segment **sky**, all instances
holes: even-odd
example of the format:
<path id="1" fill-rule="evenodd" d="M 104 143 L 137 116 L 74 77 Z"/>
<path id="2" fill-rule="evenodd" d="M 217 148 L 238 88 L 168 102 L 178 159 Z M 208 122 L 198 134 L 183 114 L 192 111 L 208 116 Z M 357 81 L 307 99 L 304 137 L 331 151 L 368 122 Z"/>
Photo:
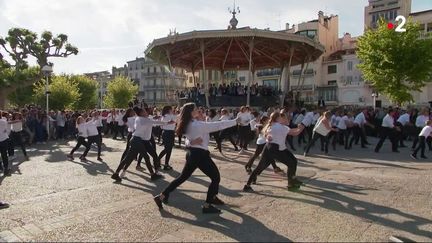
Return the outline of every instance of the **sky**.
<path id="1" fill-rule="evenodd" d="M 233 0 L 93 0 L 0 0 L 0 36 L 5 36 L 10 28 L 17 27 L 29 29 L 39 34 L 45 30 L 49 30 L 56 34 L 63 33 L 69 36 L 69 42 L 78 47 L 79 51 L 78 55 L 65 58 L 54 58 L 50 60 L 54 65 L 54 73 L 71 73 L 78 74 L 88 72 L 111 70 L 112 66 L 123 66 L 126 62 L 142 56 L 148 44 L 154 39 L 166 37 L 171 29 L 175 29 L 180 33 L 196 30 L 215 29 L 226 29 L 231 18 L 228 8 L 233 6 Z M 339 36 L 347 32 L 357 36 L 363 34 L 364 8 L 368 4 L 368 0 L 236 0 L 241 12 L 236 16 L 239 21 L 238 27 L 249 26 L 253 28 L 269 28 L 273 30 L 285 29 L 285 23 L 296 24 L 317 18 L 318 11 L 322 11 L 328 15 L 333 14 L 339 16 Z M 412 12 L 432 9 L 432 0 L 412 0 Z"/>

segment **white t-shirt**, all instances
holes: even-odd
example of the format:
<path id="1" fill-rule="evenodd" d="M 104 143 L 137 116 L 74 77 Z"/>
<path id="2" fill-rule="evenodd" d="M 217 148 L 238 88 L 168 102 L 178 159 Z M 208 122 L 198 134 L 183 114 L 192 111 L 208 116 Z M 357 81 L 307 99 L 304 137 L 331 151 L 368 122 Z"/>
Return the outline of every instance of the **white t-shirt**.
<path id="1" fill-rule="evenodd" d="M 94 120 L 92 120 L 86 123 L 87 129 L 87 134 L 89 137 L 99 135 L 97 128 L 97 122 Z"/>
<path id="2" fill-rule="evenodd" d="M 239 118 L 239 122 L 241 126 L 247 126 L 249 123 L 251 119 L 251 114 L 248 112 L 239 112 L 237 116 Z"/>
<path id="3" fill-rule="evenodd" d="M 307 112 L 304 117 L 303 121 L 302 122 L 303 125 L 305 125 L 305 127 L 310 127 L 308 126 L 312 125 L 314 118 L 314 113 L 312 112 Z"/>
<path id="4" fill-rule="evenodd" d="M 303 114 L 299 113 L 296 117 L 295 121 L 294 122 L 295 125 L 298 125 L 304 120 L 305 116 Z"/>
<path id="5" fill-rule="evenodd" d="M 0 119 L 0 142 L 2 142 L 9 138 L 8 133 L 8 129 L 9 125 L 5 119 Z"/>
<path id="6" fill-rule="evenodd" d="M 251 120 L 249 124 L 251 129 L 251 131 L 256 131 L 257 127 L 256 128 L 257 123 L 256 118 L 255 118 Z"/>
<path id="7" fill-rule="evenodd" d="M 397 122 L 401 123 L 404 126 L 408 123 L 410 122 L 410 115 L 407 113 L 406 113 L 402 115 L 398 118 Z"/>
<path id="8" fill-rule="evenodd" d="M 162 117 L 161 121 L 169 122 L 172 121 L 176 121 L 176 116 L 171 114 L 166 114 L 166 115 Z M 175 130 L 176 125 L 174 122 L 173 124 L 165 125 L 162 126 L 162 129 L 165 130 Z"/>
<path id="9" fill-rule="evenodd" d="M 18 122 L 12 123 L 11 126 L 11 131 L 15 132 L 19 132 L 23 130 L 23 126 L 22 121 L 20 121 Z"/>
<path id="10" fill-rule="evenodd" d="M 346 125 L 349 120 L 348 116 L 344 115 L 346 116 L 341 117 L 338 123 L 337 128 L 343 130 L 347 129 L 347 125 Z"/>
<path id="11" fill-rule="evenodd" d="M 354 122 L 356 124 L 360 126 L 364 126 L 362 125 L 366 123 L 366 119 L 364 113 L 362 112 L 360 113 L 355 117 Z"/>
<path id="12" fill-rule="evenodd" d="M 266 142 L 271 143 L 279 145 L 279 150 L 282 151 L 286 149 L 286 138 L 290 130 L 291 129 L 287 126 L 283 125 L 279 123 L 273 123 L 270 127 L 268 131 L 268 136 L 269 134 L 272 138 L 272 141 L 268 141 Z"/>
<path id="13" fill-rule="evenodd" d="M 132 116 L 134 117 L 128 117 L 127 120 L 127 124 L 128 132 L 134 132 L 135 130 L 135 122 L 136 116 Z"/>
<path id="14" fill-rule="evenodd" d="M 78 130 L 78 135 L 81 137 L 87 138 L 88 136 L 87 128 L 87 124 L 86 123 L 82 123 L 80 124 L 79 124 L 77 128 Z"/>
<path id="15" fill-rule="evenodd" d="M 382 123 L 382 127 L 393 128 L 394 128 L 394 118 L 389 114 L 387 114 L 383 119 Z"/>
<path id="16" fill-rule="evenodd" d="M 426 125 L 426 121 L 430 118 L 427 116 L 423 115 L 419 115 L 416 120 L 416 124 L 415 125 L 420 128 L 422 128 Z"/>
<path id="17" fill-rule="evenodd" d="M 420 136 L 426 137 L 426 138 L 431 135 L 432 130 L 432 126 L 425 126 L 422 130 L 419 135 Z"/>

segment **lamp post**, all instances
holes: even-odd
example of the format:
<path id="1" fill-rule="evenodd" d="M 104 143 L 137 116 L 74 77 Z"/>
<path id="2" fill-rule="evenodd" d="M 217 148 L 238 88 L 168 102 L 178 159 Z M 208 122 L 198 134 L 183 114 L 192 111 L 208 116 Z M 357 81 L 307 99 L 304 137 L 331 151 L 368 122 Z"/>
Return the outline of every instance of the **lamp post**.
<path id="1" fill-rule="evenodd" d="M 375 111 L 376 108 L 376 98 L 378 97 L 378 93 L 374 91 L 372 94 L 373 102 L 373 107 Z"/>
<path id="2" fill-rule="evenodd" d="M 46 111 L 47 115 L 46 128 L 48 136 L 48 140 L 50 136 L 49 131 L 49 125 L 50 121 L 49 116 L 49 93 L 50 95 L 49 88 L 49 77 L 53 71 L 53 67 L 52 69 L 53 64 L 50 64 L 46 65 L 42 68 L 42 72 L 44 75 L 46 79 Z"/>

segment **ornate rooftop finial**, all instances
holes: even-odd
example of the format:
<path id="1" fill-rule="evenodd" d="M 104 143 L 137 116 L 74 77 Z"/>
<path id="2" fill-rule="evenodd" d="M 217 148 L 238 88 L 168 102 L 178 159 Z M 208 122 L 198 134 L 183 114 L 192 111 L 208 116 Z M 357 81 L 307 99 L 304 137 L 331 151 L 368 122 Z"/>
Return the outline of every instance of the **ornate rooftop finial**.
<path id="1" fill-rule="evenodd" d="M 230 24 L 229 28 L 232 29 L 236 29 L 238 22 L 238 21 L 235 16 L 236 16 L 237 13 L 240 13 L 240 10 L 238 6 L 237 5 L 237 10 L 236 7 L 235 0 L 234 1 L 234 5 L 233 9 L 229 8 L 228 9 L 228 10 L 233 16 L 231 20 L 230 19 Z"/>

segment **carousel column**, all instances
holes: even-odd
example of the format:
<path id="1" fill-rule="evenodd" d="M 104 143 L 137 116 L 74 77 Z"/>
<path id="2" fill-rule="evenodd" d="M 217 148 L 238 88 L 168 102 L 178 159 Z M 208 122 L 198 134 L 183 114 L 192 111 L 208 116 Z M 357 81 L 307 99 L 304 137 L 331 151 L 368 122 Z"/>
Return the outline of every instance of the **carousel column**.
<path id="1" fill-rule="evenodd" d="M 252 73 L 252 56 L 254 45 L 254 38 L 252 38 L 249 43 L 249 77 L 248 81 L 247 98 L 247 106 L 250 106 L 250 91 L 251 87 Z"/>
<path id="2" fill-rule="evenodd" d="M 206 80 L 206 76 L 205 59 L 205 48 L 204 41 L 201 41 L 201 52 L 202 56 L 203 74 L 203 81 L 205 85 L 205 93 L 206 107 L 209 108 L 210 108 L 209 99 L 209 90 L 208 81 Z"/>

